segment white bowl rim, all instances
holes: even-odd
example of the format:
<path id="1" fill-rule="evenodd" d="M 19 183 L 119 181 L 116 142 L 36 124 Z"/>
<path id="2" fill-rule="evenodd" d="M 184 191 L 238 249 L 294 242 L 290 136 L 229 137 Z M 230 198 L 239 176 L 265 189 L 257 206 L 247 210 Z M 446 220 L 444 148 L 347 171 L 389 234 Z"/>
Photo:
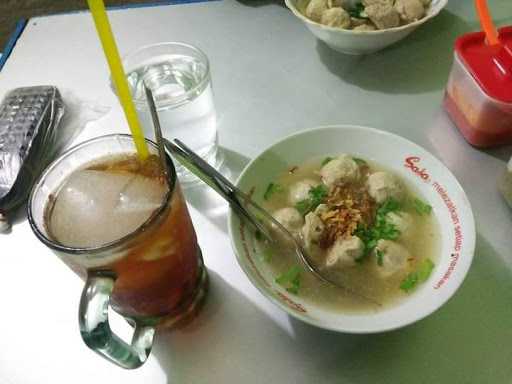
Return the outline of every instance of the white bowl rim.
<path id="1" fill-rule="evenodd" d="M 309 19 L 299 11 L 295 5 L 296 0 L 285 0 L 286 7 L 291 10 L 294 15 L 306 23 L 321 29 L 354 36 L 355 35 L 372 35 L 387 34 L 400 31 L 404 31 L 418 26 L 426 22 L 439 14 L 444 9 L 448 2 L 448 0 L 439 0 L 439 4 L 438 9 L 436 9 L 431 13 L 420 19 L 408 24 L 397 27 L 395 27 L 379 30 L 368 31 L 352 30 L 328 26 Z"/>
<path id="2" fill-rule="evenodd" d="M 428 310 L 424 312 L 413 320 L 408 322 L 398 323 L 392 326 L 373 328 L 370 327 L 354 329 L 350 328 L 341 329 L 337 327 L 322 323 L 292 310 L 274 297 L 269 295 L 253 275 L 246 264 L 240 260 L 243 258 L 238 254 L 234 233 L 234 220 L 237 214 L 229 207 L 228 220 L 228 234 L 233 251 L 240 267 L 253 286 L 267 299 L 287 314 L 315 327 L 340 333 L 355 334 L 371 334 L 391 331 L 411 325 L 427 317 L 442 307 L 452 298 L 464 281 L 473 261 L 476 243 L 476 228 L 473 211 L 469 200 L 464 190 L 457 179 L 447 167 L 436 157 L 428 151 L 419 145 L 397 134 L 370 127 L 353 124 L 330 124 L 302 130 L 290 134 L 273 143 L 258 153 L 244 168 L 237 179 L 234 185 L 238 186 L 252 165 L 268 151 L 286 141 L 296 136 L 317 131 L 329 129 L 356 129 L 387 136 L 390 136 L 397 140 L 418 148 L 432 156 L 432 158 L 441 163 L 448 173 L 453 179 L 454 186 L 460 190 L 465 198 L 468 205 L 467 210 L 469 217 L 469 231 L 471 235 L 468 246 L 468 258 L 465 264 L 461 266 L 462 273 L 460 278 L 447 291 L 444 297 Z"/>

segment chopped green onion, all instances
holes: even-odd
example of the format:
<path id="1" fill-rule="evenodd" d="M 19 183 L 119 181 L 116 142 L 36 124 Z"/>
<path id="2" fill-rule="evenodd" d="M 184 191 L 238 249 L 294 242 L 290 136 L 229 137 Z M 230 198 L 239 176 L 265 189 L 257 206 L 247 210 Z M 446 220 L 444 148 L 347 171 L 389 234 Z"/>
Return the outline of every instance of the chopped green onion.
<path id="1" fill-rule="evenodd" d="M 285 189 L 282 186 L 276 183 L 271 182 L 267 187 L 263 196 L 264 200 L 269 200 L 271 196 L 275 193 L 281 192 Z"/>
<path id="2" fill-rule="evenodd" d="M 283 285 L 290 282 L 294 281 L 298 276 L 300 276 L 301 269 L 298 265 L 294 265 L 285 272 L 279 276 L 275 279 L 276 283 Z"/>
<path id="3" fill-rule="evenodd" d="M 369 240 L 367 244 L 367 246 L 370 250 L 374 248 L 375 246 L 376 248 L 377 243 L 377 239 L 373 238 L 374 239 Z"/>
<path id="4" fill-rule="evenodd" d="M 430 276 L 435 266 L 435 265 L 429 258 L 422 260 L 417 270 L 419 283 L 420 282 L 425 282 Z"/>
<path id="5" fill-rule="evenodd" d="M 378 240 L 383 239 L 390 240 L 394 240 L 398 239 L 401 233 L 396 227 L 395 225 L 387 221 L 386 215 L 391 212 L 395 212 L 401 209 L 401 205 L 397 200 L 390 198 L 383 203 L 377 210 L 375 221 L 373 226 L 369 227 L 359 224 L 354 234 L 362 240 L 365 245 L 365 249 L 364 256 L 360 258 L 361 260 L 369 254 L 377 245 Z"/>
<path id="6" fill-rule="evenodd" d="M 394 224 L 389 223 L 385 221 L 386 222 L 383 222 L 379 229 L 379 237 L 383 239 L 390 240 L 395 240 L 399 237 L 401 232 L 398 230 Z"/>
<path id="7" fill-rule="evenodd" d="M 423 215 L 425 214 L 428 215 L 430 214 L 432 210 L 432 206 L 428 204 L 417 198 L 414 198 L 412 202 L 414 208 L 418 214 Z"/>
<path id="8" fill-rule="evenodd" d="M 311 210 L 311 203 L 309 199 L 308 199 L 297 202 L 295 205 L 295 207 L 303 217 L 304 216 Z"/>
<path id="9" fill-rule="evenodd" d="M 315 208 L 319 205 L 324 201 L 328 194 L 328 191 L 326 186 L 322 184 L 319 184 L 319 185 L 310 189 L 308 193 L 309 193 L 310 198 Z"/>
<path id="10" fill-rule="evenodd" d="M 367 165 L 367 162 L 364 160 L 360 158 L 353 157 L 354 162 L 359 166 L 363 166 Z"/>
<path id="11" fill-rule="evenodd" d="M 310 189 L 308 193 L 309 197 L 307 199 L 300 201 L 295 204 L 295 208 L 304 216 L 308 213 L 316 209 L 319 205 L 323 203 L 328 194 L 327 187 L 322 184 L 317 186 Z"/>
<path id="12" fill-rule="evenodd" d="M 400 202 L 393 198 L 389 198 L 378 208 L 377 212 L 377 216 L 381 216 L 383 217 L 389 213 L 391 212 L 395 212 L 401 210 L 401 206 Z"/>
<path id="13" fill-rule="evenodd" d="M 301 269 L 299 266 L 295 265 L 275 279 L 276 283 L 282 286 L 289 292 L 293 294 L 298 294 L 301 284 Z"/>
<path id="14" fill-rule="evenodd" d="M 360 2 L 358 3 L 356 3 L 354 7 L 348 11 L 351 17 L 363 19 L 367 19 L 368 17 L 365 11 L 365 9 L 364 5 Z"/>
<path id="15" fill-rule="evenodd" d="M 322 161 L 321 165 L 323 166 L 330 162 L 330 161 L 334 159 L 331 157 L 327 157 Z"/>
<path id="16" fill-rule="evenodd" d="M 413 272 L 408 274 L 406 278 L 402 281 L 399 288 L 407 293 L 413 290 L 416 286 L 418 282 L 418 274 L 415 272 Z"/>
<path id="17" fill-rule="evenodd" d="M 423 259 L 415 271 L 408 274 L 406 278 L 402 281 L 399 288 L 408 293 L 414 289 L 417 285 L 417 284 L 425 282 L 429 277 L 434 269 L 435 265 L 430 259 Z"/>

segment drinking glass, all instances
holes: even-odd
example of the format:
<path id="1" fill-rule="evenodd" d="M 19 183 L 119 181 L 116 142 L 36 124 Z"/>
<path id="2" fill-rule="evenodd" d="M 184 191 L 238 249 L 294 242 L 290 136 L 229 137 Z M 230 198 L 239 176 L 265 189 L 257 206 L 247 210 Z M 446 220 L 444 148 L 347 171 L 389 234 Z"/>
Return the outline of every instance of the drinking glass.
<path id="1" fill-rule="evenodd" d="M 107 135 L 87 141 L 71 149 L 56 160 L 44 171 L 34 186 L 29 199 L 28 214 L 30 225 L 36 236 L 51 249 L 76 273 L 85 281 L 79 308 L 79 322 L 81 335 L 87 346 L 123 368 L 136 368 L 144 363 L 150 352 L 156 327 L 170 326 L 194 313 L 205 294 L 207 276 L 193 226 L 181 191 L 171 159 L 167 156 L 166 160 L 169 166 L 169 188 L 161 204 L 143 224 L 127 235 L 104 245 L 91 247 L 70 247 L 55 241 L 49 232 L 50 207 L 63 182 L 75 171 L 86 168 L 93 163 L 106 158 L 135 153 L 133 138 L 128 135 Z M 131 345 L 124 342 L 110 330 L 108 318 L 108 306 L 124 317 L 135 328 Z M 159 154 L 156 145 L 148 140 L 150 154 Z M 101 216 L 96 223 L 101 226 Z"/>
<path id="2" fill-rule="evenodd" d="M 221 166 L 222 158 L 218 150 L 217 122 L 212 90 L 209 61 L 206 55 L 200 50 L 192 45 L 176 42 L 169 42 L 150 45 L 141 48 L 123 58 L 123 65 L 126 72 L 129 85 L 139 118 L 144 129 L 146 137 L 154 138 L 153 125 L 144 90 L 144 84 L 151 89 L 162 129 L 162 136 L 170 140 L 177 138 L 185 142 L 197 153 L 212 166 L 217 169 Z M 178 164 L 177 169 L 182 183 L 189 184 L 198 180 Z"/>

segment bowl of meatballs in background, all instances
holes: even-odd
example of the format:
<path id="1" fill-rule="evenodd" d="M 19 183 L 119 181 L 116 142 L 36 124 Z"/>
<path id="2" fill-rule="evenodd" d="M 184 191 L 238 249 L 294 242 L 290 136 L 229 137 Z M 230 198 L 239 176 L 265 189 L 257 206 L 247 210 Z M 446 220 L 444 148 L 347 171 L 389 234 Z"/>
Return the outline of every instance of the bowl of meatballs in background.
<path id="1" fill-rule="evenodd" d="M 470 204 L 463 189 L 449 170 L 425 149 L 397 135 L 362 126 L 338 125 L 306 130 L 287 137 L 269 147 L 249 163 L 237 181 L 237 186 L 265 209 L 296 238 L 306 251 L 309 261 L 325 276 L 337 284 L 330 284 L 316 277 L 302 265 L 293 250 L 268 240 L 231 211 L 228 217 L 229 235 L 239 264 L 254 286 L 267 298 L 287 313 L 305 322 L 322 328 L 349 333 L 372 333 L 396 329 L 420 320 L 441 307 L 459 288 L 470 267 L 475 247 L 475 224 Z M 271 230 L 277 238 L 282 231 Z"/>
<path id="2" fill-rule="evenodd" d="M 296 17 L 303 21 L 310 31 L 319 39 L 335 50 L 347 54 L 358 55 L 374 53 L 404 38 L 421 25 L 436 16 L 446 5 L 449 0 L 285 0 L 286 5 Z"/>

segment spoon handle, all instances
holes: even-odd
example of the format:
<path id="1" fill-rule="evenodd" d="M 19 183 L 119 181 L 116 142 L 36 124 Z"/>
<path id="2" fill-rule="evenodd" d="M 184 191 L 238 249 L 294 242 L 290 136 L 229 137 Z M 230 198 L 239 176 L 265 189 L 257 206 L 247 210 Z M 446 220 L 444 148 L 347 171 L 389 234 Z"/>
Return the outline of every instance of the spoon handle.
<path id="1" fill-rule="evenodd" d="M 169 181 L 170 172 L 169 167 L 166 160 L 162 133 L 159 119 L 154 99 L 153 94 L 150 88 L 149 88 L 144 81 L 144 88 L 152 119 L 156 142 L 157 143 L 160 160 L 166 177 L 166 180 Z"/>
<path id="2" fill-rule="evenodd" d="M 244 203 L 249 203 L 254 204 L 249 196 L 242 192 L 236 187 L 226 178 L 179 140 L 175 139 L 171 142 L 164 138 L 164 142 L 167 149 L 182 165 L 216 191 L 225 199 L 226 199 L 234 210 L 250 222 L 268 241 L 272 238 L 267 227 L 260 222 L 250 211 L 245 208 Z"/>

